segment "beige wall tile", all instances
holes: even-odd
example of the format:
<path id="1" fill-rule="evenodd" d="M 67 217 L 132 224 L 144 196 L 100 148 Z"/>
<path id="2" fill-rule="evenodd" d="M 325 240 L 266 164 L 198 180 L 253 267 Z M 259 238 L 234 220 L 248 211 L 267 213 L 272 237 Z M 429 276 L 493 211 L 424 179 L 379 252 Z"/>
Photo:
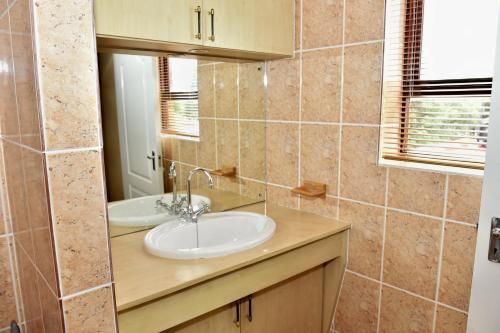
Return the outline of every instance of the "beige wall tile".
<path id="1" fill-rule="evenodd" d="M 397 208 L 428 215 L 442 217 L 443 213 L 446 176 L 443 174 L 405 169 L 390 168 L 389 174 L 388 207 Z"/>
<path id="2" fill-rule="evenodd" d="M 298 125 L 292 124 L 269 123 L 267 127 L 266 142 L 266 147 L 267 151 L 266 156 L 268 182 L 275 184 L 289 186 L 298 186 L 298 148 L 299 143 L 298 136 Z"/>
<path id="3" fill-rule="evenodd" d="M 339 139 L 339 127 L 336 125 L 307 125 L 305 124 L 301 126 L 301 157 L 300 161 L 301 165 L 301 181 L 308 180 L 326 184 L 328 194 L 337 196 L 338 190 L 338 185 Z"/>
<path id="4" fill-rule="evenodd" d="M 482 178 L 462 176 L 450 175 L 448 189 L 448 200 L 446 217 L 453 220 L 474 224 L 478 223 L 482 189 L 482 185 L 483 181 Z"/>
<path id="5" fill-rule="evenodd" d="M 221 190 L 230 192 L 238 194 L 240 194 L 240 185 L 241 179 L 237 177 L 217 177 L 218 179 L 217 184 L 218 182 L 218 186 L 217 188 Z M 203 184 L 199 184 L 202 186 L 203 188 Z"/>
<path id="6" fill-rule="evenodd" d="M 200 119 L 200 141 L 197 146 L 198 152 L 197 150 L 198 165 L 205 168 L 212 169 L 216 169 L 216 161 L 215 120 L 208 120 Z"/>
<path id="7" fill-rule="evenodd" d="M 102 170 L 101 151 L 85 151 L 83 152 L 47 155 L 47 162 L 49 173 L 50 193 L 56 238 L 56 242 L 62 287 L 62 294 L 67 295 L 106 283 L 110 281 L 110 268 L 108 244 L 107 224 L 105 216 L 106 205 L 102 180 L 103 178 Z"/>
<path id="8" fill-rule="evenodd" d="M 336 313 L 334 324 L 335 330 L 339 332 L 356 332 L 377 333 L 377 321 L 379 298 L 379 283 L 363 278 L 346 271 L 344 278 Z"/>
<path id="9" fill-rule="evenodd" d="M 218 167 L 230 167 L 234 166 L 239 167 L 238 138 L 238 122 L 230 120 L 216 120 L 217 142 L 217 162 Z M 237 170 L 238 174 L 241 170 Z"/>
<path id="10" fill-rule="evenodd" d="M 343 118 L 343 122 L 353 123 L 380 124 L 381 92 L 382 66 L 382 54 L 383 52 L 382 43 L 377 43 L 346 47 L 345 49 L 344 70 Z"/>
<path id="11" fill-rule="evenodd" d="M 111 287 L 105 287 L 100 289 L 86 293 L 64 301 L 63 305 L 65 322 L 68 332 L 81 333 L 93 332 L 98 333 L 109 333 L 116 332 L 115 316 L 113 300 L 113 292 Z"/>
<path id="12" fill-rule="evenodd" d="M 199 101 L 199 117 L 215 117 L 215 106 L 214 83 L 214 65 L 205 65 L 198 67 L 198 79 Z"/>
<path id="13" fill-rule="evenodd" d="M 302 57 L 303 61 L 302 96 L 302 120 L 307 121 L 318 121 L 339 122 L 341 87 L 341 65 L 342 57 L 340 49 L 328 49 L 303 53 Z"/>
<path id="14" fill-rule="evenodd" d="M 96 50 L 95 45 L 95 34 L 93 28 L 93 14 L 92 1 L 76 1 L 54 0 L 52 1 L 38 1 L 34 7 L 34 14 L 36 18 L 38 34 L 37 46 L 39 51 L 38 55 L 40 63 L 41 101 L 44 111 L 44 118 L 45 138 L 48 149 L 55 149 L 81 147 L 92 147 L 100 145 L 99 130 L 99 116 L 98 99 Z"/>
<path id="15" fill-rule="evenodd" d="M 12 240 L 11 237 L 1 237 L 0 241 L 0 294 L 2 299 L 0 309 L 0 329 L 9 326 L 11 320 L 19 320 L 17 315 L 14 290 L 13 277 L 11 270 L 9 254 L 9 247 L 11 247 Z"/>
<path id="16" fill-rule="evenodd" d="M 437 311 L 436 326 L 435 333 L 466 333 L 467 327 L 467 315 L 463 313 L 441 306 L 438 306 Z"/>
<path id="17" fill-rule="evenodd" d="M 241 179 L 241 195 L 260 200 L 265 200 L 266 196 L 266 184 L 252 181 L 251 180 Z"/>
<path id="18" fill-rule="evenodd" d="M 322 0 L 303 0 L 303 38 L 303 48 L 307 49 L 328 46 L 338 45 L 342 43 L 343 9 L 343 1 L 339 0 L 330 0 L 326 1 Z"/>
<path id="19" fill-rule="evenodd" d="M 239 64 L 239 115 L 240 119 L 265 119 L 266 101 L 266 89 L 264 80 L 265 70 L 265 63 L 257 62 L 258 63 Z"/>
<path id="20" fill-rule="evenodd" d="M 442 221 L 392 211 L 388 211 L 387 215 L 384 260 L 384 281 L 395 286 L 418 294 L 431 299 L 435 298 L 437 279 L 438 263 L 440 252 L 441 230 Z"/>
<path id="21" fill-rule="evenodd" d="M 197 142 L 189 140 L 179 140 L 179 150 L 180 162 L 186 164 L 197 165 Z"/>
<path id="22" fill-rule="evenodd" d="M 432 325 L 434 308 L 434 304 L 428 301 L 394 289 L 389 287 L 384 286 L 382 292 L 382 298 L 380 318 L 380 333 L 432 333 Z"/>
<path id="23" fill-rule="evenodd" d="M 340 199 L 339 214 L 339 220 L 351 223 L 352 226 L 349 232 L 349 249 L 348 268 L 353 271 L 357 272 L 377 280 L 380 279 L 382 243 L 383 237 L 384 209 L 377 207 L 341 200 Z"/>
<path id="24" fill-rule="evenodd" d="M 268 184 L 267 186 L 266 199 L 266 203 L 286 207 L 293 209 L 298 209 L 298 196 L 294 194 L 288 189 L 274 186 Z"/>
<path id="25" fill-rule="evenodd" d="M 265 155 L 266 147 L 266 128 L 264 122 L 239 122 L 240 130 L 240 167 L 241 165 L 240 175 L 246 177 L 255 179 L 265 181 L 266 171 Z"/>
<path id="26" fill-rule="evenodd" d="M 341 170 L 340 189 L 341 197 L 343 197 L 380 205 L 384 205 L 385 199 L 386 169 L 376 165 L 378 154 L 378 145 L 379 133 L 378 128 L 345 126 L 342 129 L 341 161 L 340 166 Z"/>
<path id="27" fill-rule="evenodd" d="M 14 66 L 12 57 L 11 40 L 9 30 L 9 15 L 5 15 L 0 18 L 0 60 L 4 65 L 6 69 L 0 72 L 0 126 L 1 134 L 12 140 L 19 141 L 20 139 L 20 132 L 18 115 L 16 101 L 14 77 Z"/>
<path id="28" fill-rule="evenodd" d="M 238 117 L 238 87 L 237 83 L 238 77 L 238 64 L 230 63 L 215 64 L 215 105 L 217 118 L 230 118 L 234 119 Z"/>
<path id="29" fill-rule="evenodd" d="M 350 43 L 360 42 L 374 40 L 381 40 L 384 36 L 384 0 L 347 0 L 346 5 L 345 42 Z"/>
<path id="30" fill-rule="evenodd" d="M 300 210 L 314 214 L 331 218 L 337 218 L 337 210 L 338 202 L 337 198 L 328 197 L 322 198 L 315 198 L 301 197 L 300 202 Z"/>
<path id="31" fill-rule="evenodd" d="M 267 72 L 268 82 L 268 119 L 275 120 L 299 120 L 299 107 L 300 63 L 297 57 L 293 59 L 287 59 L 268 62 Z"/>
<path id="32" fill-rule="evenodd" d="M 447 221 L 445 227 L 444 246 L 442 259 L 441 278 L 439 293 L 439 301 L 465 311 L 468 310 L 473 269 L 477 232 L 475 228 L 448 222 Z"/>
<path id="33" fill-rule="evenodd" d="M 39 294 L 41 304 L 43 304 L 42 309 L 42 314 L 45 332 L 48 333 L 63 333 L 62 311 L 59 300 L 56 295 L 53 294 L 43 279 L 37 273 L 37 283 Z"/>

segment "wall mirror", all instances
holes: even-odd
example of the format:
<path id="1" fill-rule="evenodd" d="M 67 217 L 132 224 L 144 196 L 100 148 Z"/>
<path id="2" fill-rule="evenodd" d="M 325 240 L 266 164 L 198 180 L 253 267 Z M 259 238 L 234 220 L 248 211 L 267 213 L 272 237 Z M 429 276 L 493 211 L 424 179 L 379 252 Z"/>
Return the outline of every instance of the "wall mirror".
<path id="1" fill-rule="evenodd" d="M 151 56 L 110 53 L 99 53 L 99 62 L 101 101 L 107 193 L 111 238 L 149 229 L 175 217 L 175 211 L 186 207 L 186 196 L 189 172 L 198 167 L 208 170 L 213 179 L 213 189 L 208 187 L 207 178 L 200 173 L 193 175 L 191 185 L 193 206 L 208 205 L 211 212 L 220 212 L 261 202 L 265 199 L 265 151 L 266 83 L 264 62 L 243 63 L 215 61 L 174 56 Z"/>

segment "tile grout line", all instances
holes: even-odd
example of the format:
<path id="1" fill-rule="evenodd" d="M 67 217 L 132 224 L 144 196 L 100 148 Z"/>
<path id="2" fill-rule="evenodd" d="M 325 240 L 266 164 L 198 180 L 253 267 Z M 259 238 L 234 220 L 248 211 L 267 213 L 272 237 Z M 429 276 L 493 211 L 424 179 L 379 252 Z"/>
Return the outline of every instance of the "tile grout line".
<path id="1" fill-rule="evenodd" d="M 65 301 L 70 300 L 74 298 L 88 294 L 95 291 L 109 287 L 113 286 L 113 282 L 107 282 L 107 283 L 96 286 L 77 292 L 73 293 L 69 295 L 63 296 L 59 299 L 61 299 L 61 301 Z"/>
<path id="2" fill-rule="evenodd" d="M 235 66 L 237 66 L 236 93 L 237 107 L 237 116 L 238 122 L 237 120 L 238 152 L 238 169 L 237 174 L 241 176 L 241 143 L 240 122 L 240 65 L 239 63 Z M 238 181 L 239 191 L 240 196 L 242 193 L 242 182 Z"/>
<path id="3" fill-rule="evenodd" d="M 389 184 L 390 170 L 386 168 L 385 193 L 384 204 L 384 213 L 382 231 L 382 240 L 381 259 L 379 280 L 379 294 L 377 314 L 377 327 L 376 332 L 379 333 L 380 331 L 380 323 L 382 303 L 383 278 L 384 269 L 385 251 L 387 223 L 388 204 Z"/>
<path id="4" fill-rule="evenodd" d="M 439 293 L 441 277 L 443 256 L 445 236 L 445 229 L 447 212 L 447 208 L 449 185 L 449 175 L 446 175 L 445 182 L 445 188 L 442 220 L 440 245 L 438 261 L 437 276 L 435 294 L 434 296 L 436 301 L 434 308 L 433 315 L 432 329 L 432 333 L 435 333 L 436 329 L 437 317 L 437 311 L 439 299 Z"/>
<path id="5" fill-rule="evenodd" d="M 344 37 L 342 43 L 342 44 L 312 48 L 302 49 L 293 51 L 295 52 L 293 53 L 304 53 L 318 51 L 336 49 L 340 48 L 341 49 L 345 47 L 359 46 L 366 45 L 375 44 L 384 42 L 384 39 L 372 40 L 350 43 L 345 43 Z"/>

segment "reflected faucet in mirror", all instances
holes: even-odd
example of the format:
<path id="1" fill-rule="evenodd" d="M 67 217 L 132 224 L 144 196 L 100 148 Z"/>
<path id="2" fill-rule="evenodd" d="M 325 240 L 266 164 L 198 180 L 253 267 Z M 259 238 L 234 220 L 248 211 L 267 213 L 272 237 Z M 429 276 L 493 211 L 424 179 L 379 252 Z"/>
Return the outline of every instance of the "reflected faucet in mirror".
<path id="1" fill-rule="evenodd" d="M 168 176 L 172 183 L 172 199 L 170 203 L 164 202 L 165 197 L 162 196 L 159 200 L 156 201 L 156 208 L 163 207 L 169 211 L 170 215 L 179 215 L 181 212 L 183 206 L 187 199 L 185 196 L 181 196 L 178 200 L 176 181 L 177 181 L 176 164 L 175 162 L 171 162 L 169 169 L 169 173 Z"/>

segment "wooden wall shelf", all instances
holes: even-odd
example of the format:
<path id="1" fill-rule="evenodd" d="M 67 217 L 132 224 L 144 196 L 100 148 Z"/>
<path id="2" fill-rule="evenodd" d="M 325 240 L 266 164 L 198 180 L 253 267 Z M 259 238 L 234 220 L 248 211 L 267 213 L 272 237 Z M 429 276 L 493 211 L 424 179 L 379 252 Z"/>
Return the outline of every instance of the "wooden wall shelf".
<path id="1" fill-rule="evenodd" d="M 223 167 L 220 169 L 210 171 L 210 174 L 218 176 L 229 177 L 235 177 L 237 172 L 237 168 L 233 166 L 234 167 Z"/>
<path id="2" fill-rule="evenodd" d="M 326 195 L 326 184 L 309 181 L 306 180 L 302 186 L 295 188 L 291 189 L 292 193 L 298 194 L 302 196 L 314 198 L 319 197 L 325 197 Z"/>

